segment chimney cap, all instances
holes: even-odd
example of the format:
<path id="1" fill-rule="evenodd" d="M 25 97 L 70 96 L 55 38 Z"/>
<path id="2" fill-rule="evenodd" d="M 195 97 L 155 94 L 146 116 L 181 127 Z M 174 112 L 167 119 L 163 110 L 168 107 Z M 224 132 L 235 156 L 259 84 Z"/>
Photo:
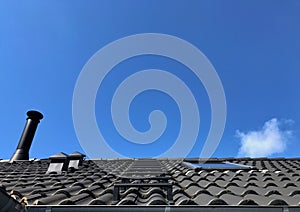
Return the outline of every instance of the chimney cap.
<path id="1" fill-rule="evenodd" d="M 34 110 L 31 110 L 27 112 L 28 119 L 29 118 L 39 120 L 43 119 L 43 114 L 39 112 Z"/>

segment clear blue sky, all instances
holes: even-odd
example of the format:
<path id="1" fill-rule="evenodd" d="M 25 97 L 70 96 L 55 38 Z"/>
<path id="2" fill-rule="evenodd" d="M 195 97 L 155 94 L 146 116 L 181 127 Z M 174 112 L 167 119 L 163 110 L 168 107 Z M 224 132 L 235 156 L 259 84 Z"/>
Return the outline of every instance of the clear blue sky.
<path id="1" fill-rule="evenodd" d="M 260 142 L 266 144 L 266 151 L 259 156 L 284 157 L 300 157 L 299 141 L 300 137 L 300 95 L 299 91 L 300 79 L 300 1 L 233 1 L 229 0 L 195 1 L 142 1 L 138 0 L 126 1 L 35 1 L 0 1 L 0 94 L 1 100 L 0 109 L 1 113 L 0 126 L 0 158 L 7 159 L 13 154 L 23 129 L 27 110 L 34 109 L 41 111 L 45 116 L 38 128 L 30 153 L 30 157 L 46 158 L 60 151 L 67 153 L 78 151 L 83 152 L 74 130 L 72 118 L 72 100 L 74 87 L 81 70 L 90 57 L 105 45 L 117 39 L 139 33 L 163 33 L 179 37 L 193 44 L 205 54 L 214 66 L 223 84 L 227 102 L 227 120 L 224 135 L 214 156 L 221 157 L 251 156 L 254 147 L 260 149 Z M 169 139 L 177 135 L 179 126 L 176 106 L 169 97 L 158 92 L 137 96 L 132 105 L 132 121 L 138 130 L 147 130 L 147 113 L 160 105 L 165 112 L 171 125 L 165 135 Z M 112 138 L 112 146 L 128 156 L 137 157 L 147 157 L 157 154 L 162 149 L 166 149 L 171 145 L 170 140 L 164 144 L 137 148 L 133 154 L 130 146 L 114 144 L 116 137 L 109 121 L 101 124 L 100 116 L 105 116 L 101 104 L 114 86 L 108 82 L 108 93 L 98 94 L 95 109 L 99 126 L 105 125 L 105 136 Z M 196 86 L 199 90 L 197 101 L 204 104 L 200 106 L 201 122 L 199 138 L 189 156 L 199 156 L 210 122 L 209 102 L 202 86 L 191 80 L 191 87 Z M 120 64 L 129 71 L 155 67 L 176 72 L 182 68 L 179 63 L 152 56 L 133 59 Z M 281 146 L 275 150 L 270 145 Z M 118 72 L 112 72 L 111 78 Z M 146 112 L 140 109 L 145 108 Z"/>

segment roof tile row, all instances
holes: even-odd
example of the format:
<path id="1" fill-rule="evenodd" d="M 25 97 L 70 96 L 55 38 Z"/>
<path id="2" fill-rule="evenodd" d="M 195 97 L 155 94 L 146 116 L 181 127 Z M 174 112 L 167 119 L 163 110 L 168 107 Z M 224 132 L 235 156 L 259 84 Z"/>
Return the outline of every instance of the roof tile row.
<path id="1" fill-rule="evenodd" d="M 172 185 L 172 194 L 175 205 L 229 205 L 233 206 L 242 205 L 257 205 L 261 206 L 278 205 L 300 206 L 300 159 L 269 159 L 265 158 L 257 159 L 233 159 L 214 160 L 216 161 L 227 161 L 252 166 L 256 168 L 248 170 L 236 169 L 216 169 L 210 170 L 202 169 L 198 171 L 183 164 L 183 159 L 137 160 L 124 160 L 120 159 L 110 160 L 85 160 L 79 169 L 67 172 L 46 174 L 50 160 L 16 161 L 12 163 L 0 161 L 0 184 L 10 194 L 20 201 L 30 205 L 109 205 L 113 204 L 122 205 L 166 205 L 170 204 L 167 198 L 167 190 L 161 187 L 139 187 L 134 185 L 120 190 L 120 200 L 114 204 L 114 183 L 119 182 L 124 179 L 130 183 L 158 183 L 161 179 L 154 176 L 166 176 L 166 181 Z"/>

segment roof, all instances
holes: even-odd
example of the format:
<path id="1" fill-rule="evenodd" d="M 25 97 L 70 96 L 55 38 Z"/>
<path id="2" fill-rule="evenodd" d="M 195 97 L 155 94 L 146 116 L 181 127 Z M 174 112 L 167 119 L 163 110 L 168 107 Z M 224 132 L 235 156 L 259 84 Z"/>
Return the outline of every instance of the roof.
<path id="1" fill-rule="evenodd" d="M 9 161 L 0 161 L 0 188 L 19 202 L 28 205 L 75 205 L 84 206 L 107 205 L 168 205 L 181 206 L 185 205 L 194 206 L 249 206 L 253 207 L 290 206 L 300 206 L 300 158 L 292 158 L 288 159 L 282 158 L 234 158 L 210 159 L 209 162 L 229 162 L 250 166 L 254 168 L 194 168 L 185 162 L 201 162 L 201 159 L 187 159 L 179 158 L 177 159 L 104 159 L 84 160 L 78 169 L 69 169 L 60 173 L 47 172 L 51 159 L 8 162 Z"/>

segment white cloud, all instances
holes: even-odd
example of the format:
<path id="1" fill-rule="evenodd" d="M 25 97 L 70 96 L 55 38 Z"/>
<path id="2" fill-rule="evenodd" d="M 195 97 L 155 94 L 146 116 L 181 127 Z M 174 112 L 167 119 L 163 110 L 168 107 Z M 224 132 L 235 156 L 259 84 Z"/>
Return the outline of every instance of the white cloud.
<path id="1" fill-rule="evenodd" d="M 279 128 L 283 125 L 290 125 L 294 122 L 292 120 L 288 120 L 278 121 L 275 117 L 265 123 L 262 129 L 257 131 L 251 131 L 244 133 L 237 130 L 236 135 L 240 140 L 241 146 L 238 153 L 238 157 L 266 157 L 276 153 L 283 153 L 286 149 L 288 140 L 292 137 L 292 131 Z"/>

